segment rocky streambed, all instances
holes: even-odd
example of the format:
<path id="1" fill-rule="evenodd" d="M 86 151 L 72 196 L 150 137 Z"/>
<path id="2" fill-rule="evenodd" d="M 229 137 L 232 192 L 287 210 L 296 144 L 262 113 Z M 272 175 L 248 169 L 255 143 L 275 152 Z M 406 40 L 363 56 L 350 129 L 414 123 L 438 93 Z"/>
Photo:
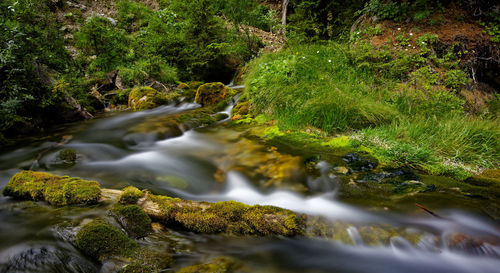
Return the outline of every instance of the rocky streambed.
<path id="1" fill-rule="evenodd" d="M 273 123 L 247 118 L 244 98 L 236 108 L 239 121 L 227 122 L 233 105 L 230 101 L 215 107 L 219 102 L 203 97 L 204 105 L 180 102 L 143 111 L 111 113 L 104 117 L 64 128 L 0 153 L 0 183 L 4 195 L 0 199 L 0 272 L 333 272 L 496 272 L 500 265 L 499 192 L 494 169 L 465 182 L 423 174 L 416 170 L 387 168 L 362 151 L 332 148 L 310 134 L 277 132 Z M 235 95 L 229 89 L 225 96 Z"/>

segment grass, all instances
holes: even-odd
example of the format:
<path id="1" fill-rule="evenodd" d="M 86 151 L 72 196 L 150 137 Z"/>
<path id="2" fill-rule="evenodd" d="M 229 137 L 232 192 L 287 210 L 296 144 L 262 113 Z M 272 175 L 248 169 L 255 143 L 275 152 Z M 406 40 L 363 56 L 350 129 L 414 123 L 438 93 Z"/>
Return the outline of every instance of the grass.
<path id="1" fill-rule="evenodd" d="M 257 114 L 265 114 L 277 120 L 280 130 L 301 130 L 311 127 L 318 128 L 330 134 L 340 134 L 349 136 L 350 145 L 367 148 L 382 162 L 388 165 L 399 167 L 404 166 L 420 169 L 433 174 L 444 174 L 463 179 L 486 168 L 498 168 L 500 160 L 500 120 L 494 116 L 472 117 L 464 111 L 465 101 L 455 94 L 455 89 L 448 88 L 438 82 L 438 76 L 425 66 L 409 74 L 408 81 L 373 69 L 368 66 L 358 65 L 354 53 L 360 49 L 350 50 L 344 45 L 330 43 L 323 45 L 308 45 L 292 46 L 282 52 L 265 54 L 250 63 L 248 76 L 246 80 L 247 92 Z M 397 56 L 394 62 L 398 62 Z"/>
<path id="2" fill-rule="evenodd" d="M 348 57 L 341 45 L 331 44 L 327 46 L 315 45 L 298 46 L 275 54 L 267 54 L 257 59 L 250 64 L 250 72 L 246 81 L 247 90 L 250 94 L 250 100 L 260 112 L 266 113 L 278 120 L 280 127 L 290 129 L 314 126 L 330 132 L 338 130 L 358 129 L 370 126 L 375 126 L 391 122 L 397 114 L 396 108 L 390 104 L 381 102 L 382 90 L 379 90 L 371 73 L 355 67 L 351 65 Z"/>

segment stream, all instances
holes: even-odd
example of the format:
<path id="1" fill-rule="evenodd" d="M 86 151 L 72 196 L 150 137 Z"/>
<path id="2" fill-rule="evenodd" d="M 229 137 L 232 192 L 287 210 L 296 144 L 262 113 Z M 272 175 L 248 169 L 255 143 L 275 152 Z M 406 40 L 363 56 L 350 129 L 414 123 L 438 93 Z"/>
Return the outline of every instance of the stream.
<path id="1" fill-rule="evenodd" d="M 321 216 L 332 221 L 352 223 L 344 230 L 352 243 L 319 237 L 271 238 L 195 234 L 178 230 L 165 229 L 137 241 L 142 245 L 173 252 L 175 260 L 174 269 L 224 256 L 232 257 L 242 262 L 244 266 L 241 272 L 381 272 L 500 272 L 500 235 L 499 222 L 473 210 L 457 208 L 452 202 L 440 206 L 439 213 L 445 217 L 438 218 L 416 208 L 395 210 L 374 209 L 370 206 L 341 194 L 343 186 L 335 175 L 331 175 L 332 163 L 321 161 L 315 166 L 318 170 L 315 176 L 304 172 L 300 166 L 305 158 L 273 150 L 240 131 L 226 126 L 224 120 L 216 126 L 188 130 L 181 126 L 182 136 L 160 136 L 156 128 L 171 115 L 199 108 L 196 104 L 184 103 L 176 106 L 170 105 L 139 112 L 108 113 L 93 120 L 66 126 L 21 146 L 0 152 L 0 188 L 4 187 L 17 171 L 29 169 L 99 181 L 103 188 L 121 189 L 129 185 L 161 194 L 199 201 L 211 201 L 236 200 L 247 204 L 273 205 L 314 216 Z M 91 208 L 75 207 L 55 208 L 41 202 L 23 202 L 0 196 L 0 272 L 110 272 L 109 267 L 94 262 L 80 253 L 64 235 L 63 225 L 105 215 L 107 208 L 99 205 Z M 411 243 L 402 236 L 394 235 L 386 242 L 376 245 L 366 243 L 357 226 L 387 225 L 422 234 L 418 243 Z M 74 149 L 78 156 L 76 164 L 68 164 L 58 159 L 58 151 L 68 148 Z M 273 172 L 275 166 L 285 177 L 267 177 L 261 173 Z M 457 233 L 474 240 L 453 242 Z M 230 107 L 223 112 L 230 113 Z"/>

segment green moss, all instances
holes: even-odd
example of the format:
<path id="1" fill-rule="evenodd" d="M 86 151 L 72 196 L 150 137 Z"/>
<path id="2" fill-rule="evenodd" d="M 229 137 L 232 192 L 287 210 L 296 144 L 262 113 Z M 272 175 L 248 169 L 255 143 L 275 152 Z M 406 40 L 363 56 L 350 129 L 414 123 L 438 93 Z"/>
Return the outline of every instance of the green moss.
<path id="1" fill-rule="evenodd" d="M 229 88 L 222 83 L 218 82 L 214 83 L 210 83 L 204 84 L 198 87 L 195 99 L 195 102 L 204 105 L 212 105 L 217 104 L 225 100 L 235 94 L 234 90 Z"/>
<path id="2" fill-rule="evenodd" d="M 99 201 L 101 194 L 99 184 L 95 181 L 89 181 L 78 178 L 62 177 L 56 176 L 48 173 L 27 171 L 23 171 L 14 175 L 2 191 L 4 195 L 24 200 L 45 201 L 52 205 L 60 206 L 81 204 L 79 205 L 90 205 L 95 204 Z"/>
<path id="3" fill-rule="evenodd" d="M 136 205 L 127 205 L 123 206 L 121 205 L 117 205 L 111 210 L 113 214 L 122 227 L 124 228 L 131 237 L 137 238 L 141 238 L 146 236 L 152 232 L 151 224 L 151 220 L 147 214 L 142 210 L 142 208 Z"/>
<path id="4" fill-rule="evenodd" d="M 123 189 L 123 193 L 120 195 L 119 199 L 119 203 L 122 204 L 136 204 L 138 200 L 144 196 L 144 193 L 135 187 L 131 186 L 130 186 Z"/>
<path id="5" fill-rule="evenodd" d="M 167 104 L 171 98 L 154 89 L 150 87 L 137 87 L 133 88 L 129 95 L 128 103 L 131 108 L 135 111 L 139 111 L 154 108 L 164 104 Z"/>
<path id="6" fill-rule="evenodd" d="M 165 269 L 169 267 L 173 262 L 173 260 L 170 254 L 163 251 L 162 252 L 149 250 L 150 249 L 141 249 L 134 253 L 134 260 L 129 264 L 125 266 L 117 272 L 122 273 L 154 273 L 165 272 Z"/>
<path id="7" fill-rule="evenodd" d="M 201 233 L 227 233 L 243 235 L 247 235 L 270 236 L 274 235 L 291 236 L 302 235 L 304 232 L 304 218 L 288 210 L 271 206 L 249 206 L 238 202 L 232 201 L 212 203 L 204 202 L 197 202 L 162 196 L 149 195 L 151 201 L 158 205 L 159 211 L 152 211 L 149 215 L 166 224 L 177 226 L 190 231 Z"/>
<path id="8" fill-rule="evenodd" d="M 102 261 L 114 256 L 130 256 L 138 247 L 137 243 L 126 236 L 123 232 L 112 226 L 106 223 L 104 223 L 98 220 L 94 220 L 81 228 L 76 235 L 76 245 L 85 254 L 97 260 Z"/>
<path id="9" fill-rule="evenodd" d="M 486 170 L 482 173 L 479 175 L 474 176 L 467 179 L 466 182 L 473 185 L 482 186 L 493 186 L 500 187 L 500 170 L 498 169 L 489 169 L 491 170 Z"/>
<path id="10" fill-rule="evenodd" d="M 73 149 L 64 149 L 59 152 L 58 157 L 59 159 L 69 163 L 75 162 L 77 158 L 77 155 L 75 150 Z"/>
<path id="11" fill-rule="evenodd" d="M 242 265 L 232 259 L 225 257 L 221 257 L 214 259 L 211 263 L 194 265 L 183 268 L 177 271 L 177 273 L 227 273 L 234 272 L 241 269 Z"/>

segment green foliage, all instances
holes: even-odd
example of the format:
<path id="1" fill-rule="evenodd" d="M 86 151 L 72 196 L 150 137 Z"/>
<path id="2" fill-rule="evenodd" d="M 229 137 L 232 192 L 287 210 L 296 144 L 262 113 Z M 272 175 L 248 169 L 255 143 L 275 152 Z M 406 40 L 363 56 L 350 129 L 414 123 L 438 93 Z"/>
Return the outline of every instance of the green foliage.
<path id="1" fill-rule="evenodd" d="M 455 69 L 456 70 L 451 70 L 447 71 L 444 78 L 444 85 L 454 90 L 458 90 L 463 86 L 469 83 L 470 79 L 469 75 L 465 72 L 463 70 Z"/>
<path id="2" fill-rule="evenodd" d="M 493 14 L 490 14 L 491 19 L 487 22 L 480 21 L 479 23 L 484 27 L 484 31 L 491 37 L 491 41 L 498 43 L 500 43 L 500 14 L 496 14 L 492 13 Z"/>
<path id="3" fill-rule="evenodd" d="M 342 47 L 336 44 L 331 44 L 327 46 L 311 45 L 294 47 L 279 53 L 265 55 L 250 64 L 250 70 L 246 83 L 251 102 L 255 105 L 257 111 L 269 114 L 278 120 L 281 127 L 288 128 L 300 128 L 308 126 L 314 126 L 330 132 L 340 130 L 363 128 L 367 126 L 374 126 L 389 122 L 394 118 L 395 110 L 392 106 L 380 101 L 380 94 L 375 86 L 375 79 L 370 72 L 352 66 L 347 55 Z"/>
<path id="4" fill-rule="evenodd" d="M 20 0 L 21 1 L 5 0 L 0 3 L 0 132 L 17 132 L 20 128 L 31 124 L 33 117 L 47 122 L 51 117 L 46 116 L 53 106 L 50 100 L 51 96 L 51 75 L 47 72 L 52 69 L 65 71 L 69 69 L 69 56 L 65 50 L 62 36 L 58 30 L 58 24 L 44 1 Z"/>
<path id="5" fill-rule="evenodd" d="M 122 56 L 127 53 L 127 42 L 124 31 L 122 31 L 115 27 L 109 19 L 104 17 L 90 17 L 87 21 L 75 35 L 76 45 L 85 55 L 90 56 L 96 55 L 95 59 L 90 61 L 89 66 L 89 71 L 93 72 L 98 71 L 108 72 L 114 69 L 123 61 Z"/>
<path id="6" fill-rule="evenodd" d="M 400 22 L 410 17 L 415 21 L 420 21 L 426 19 L 432 14 L 443 10 L 443 4 L 439 1 L 424 0 L 402 1 L 389 1 L 371 0 L 366 3 L 364 8 L 358 13 L 366 13 L 370 15 L 375 15 L 381 18 Z"/>
<path id="7" fill-rule="evenodd" d="M 255 27 L 267 31 L 272 31 L 276 29 L 279 22 L 278 13 L 265 5 L 257 3 L 256 1 L 240 0 L 216 0 L 214 4 L 216 10 L 222 13 L 226 17 L 230 19 L 234 24 L 239 25 L 243 24 Z"/>
<path id="8" fill-rule="evenodd" d="M 75 150 L 73 149 L 64 149 L 60 151 L 58 155 L 59 159 L 60 159 L 66 162 L 75 162 L 77 158 L 77 155 Z"/>
<path id="9" fill-rule="evenodd" d="M 345 1 L 315 0 L 290 0 L 289 9 L 294 11 L 288 17 L 287 33 L 289 37 L 293 37 L 300 42 L 300 40 L 312 41 L 319 40 L 325 40 L 339 37 L 348 32 L 351 26 L 356 19 L 355 12 L 359 10 L 363 7 L 365 0 Z"/>
<path id="10" fill-rule="evenodd" d="M 477 167 L 486 168 L 498 166 L 500 158 L 500 131 L 496 120 L 484 120 L 467 118 L 460 115 L 452 115 L 440 119 L 416 117 L 405 119 L 375 128 L 363 129 L 359 135 L 363 144 L 373 149 L 376 155 L 397 166 L 410 166 L 420 168 L 436 174 L 446 174 L 451 175 L 467 173 L 477 171 Z"/>

